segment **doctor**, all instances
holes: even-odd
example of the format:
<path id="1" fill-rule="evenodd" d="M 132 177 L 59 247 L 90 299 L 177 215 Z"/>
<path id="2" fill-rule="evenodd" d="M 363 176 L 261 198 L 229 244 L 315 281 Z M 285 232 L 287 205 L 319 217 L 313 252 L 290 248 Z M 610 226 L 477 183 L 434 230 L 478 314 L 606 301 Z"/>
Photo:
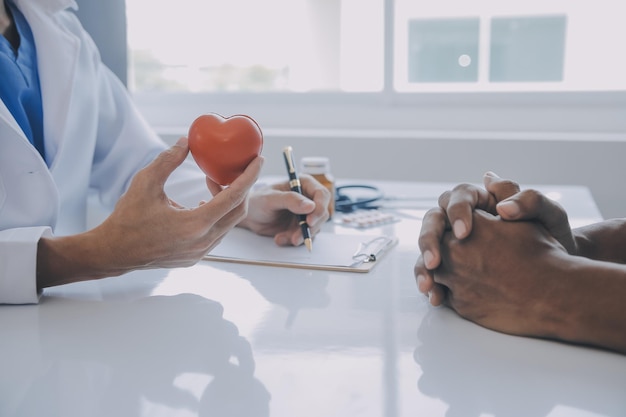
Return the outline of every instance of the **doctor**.
<path id="1" fill-rule="evenodd" d="M 299 245 L 303 241 L 294 214 L 305 214 L 314 234 L 328 218 L 327 207 L 330 197 L 325 188 L 309 177 L 302 176 L 303 190 L 310 199 L 289 191 L 287 182 L 249 192 L 261 170 L 263 157 L 256 158 L 232 185 L 224 189 L 207 179 L 189 159 L 186 137 L 168 149 L 139 115 L 123 85 L 101 62 L 97 49 L 70 9 L 76 7 L 74 0 L 0 0 L 0 179 L 0 303 L 36 303 L 43 288 L 67 283 L 119 275 L 137 269 L 190 266 L 214 247 L 233 226 L 240 226 L 272 237 L 280 245 Z M 100 202 L 112 212 L 105 222 L 87 231 L 87 198 L 90 190 L 96 190 Z"/>

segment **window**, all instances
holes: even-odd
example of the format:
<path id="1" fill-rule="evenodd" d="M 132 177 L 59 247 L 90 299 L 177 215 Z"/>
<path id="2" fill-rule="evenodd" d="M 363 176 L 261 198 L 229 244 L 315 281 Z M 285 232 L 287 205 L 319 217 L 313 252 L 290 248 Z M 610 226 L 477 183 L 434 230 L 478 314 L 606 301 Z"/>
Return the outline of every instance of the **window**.
<path id="1" fill-rule="evenodd" d="M 127 0 L 130 88 L 151 114 L 156 114 L 159 103 L 169 106 L 170 113 L 153 117 L 161 123 L 176 125 L 181 109 L 195 115 L 202 106 L 237 106 L 256 111 L 273 127 L 341 127 L 350 126 L 420 129 L 475 129 L 490 130 L 502 128 L 490 112 L 508 109 L 514 113 L 520 106 L 531 111 L 539 104 L 550 107 L 560 104 L 589 106 L 597 111 L 609 111 L 583 128 L 619 130 L 624 127 L 621 121 L 614 123 L 616 112 L 624 109 L 626 84 L 626 56 L 623 52 L 626 26 L 622 24 L 622 0 L 529 0 L 522 2 L 495 0 L 444 0 L 435 2 L 420 0 L 194 0 Z M 538 130 L 581 130 L 580 119 L 572 121 L 562 116 L 543 127 L 541 120 L 549 120 L 551 115 L 544 112 L 538 115 L 539 123 L 535 128 L 520 120 L 519 128 Z M 460 117 L 418 117 L 418 110 L 426 116 L 438 108 L 449 113 L 457 110 Z M 384 115 L 378 122 L 372 116 L 382 111 Z M 485 108 L 477 113 L 476 103 Z M 279 113 L 292 121 L 281 120 Z"/>
<path id="2" fill-rule="evenodd" d="M 139 90 L 189 91 L 380 91 L 382 84 L 382 0 L 226 0 L 179 0 L 176 4 L 177 13 L 172 11 L 172 2 L 161 0 L 128 0 L 129 38 L 134 73 L 133 87 Z M 164 30 L 164 21 L 171 30 Z"/>
<path id="3" fill-rule="evenodd" d="M 397 0 L 395 12 L 395 62 L 394 87 L 399 92 L 437 91 L 579 91 L 626 90 L 626 57 L 621 52 L 624 48 L 622 39 L 626 39 L 626 27 L 621 23 L 620 0 L 604 0 L 599 2 L 530 0 L 522 2 L 490 0 L 466 2 L 461 0 L 434 2 Z"/>

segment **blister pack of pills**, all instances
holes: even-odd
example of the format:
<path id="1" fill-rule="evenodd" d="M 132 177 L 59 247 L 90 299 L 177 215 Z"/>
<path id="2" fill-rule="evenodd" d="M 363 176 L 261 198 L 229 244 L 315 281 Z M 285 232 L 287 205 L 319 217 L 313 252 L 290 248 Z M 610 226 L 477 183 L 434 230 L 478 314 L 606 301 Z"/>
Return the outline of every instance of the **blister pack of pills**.
<path id="1" fill-rule="evenodd" d="M 335 221 L 343 226 L 358 228 L 366 228 L 375 227 L 399 221 L 399 218 L 393 214 L 387 213 L 377 209 L 364 209 L 362 210 L 358 210 L 348 213 L 344 213 L 337 217 Z"/>

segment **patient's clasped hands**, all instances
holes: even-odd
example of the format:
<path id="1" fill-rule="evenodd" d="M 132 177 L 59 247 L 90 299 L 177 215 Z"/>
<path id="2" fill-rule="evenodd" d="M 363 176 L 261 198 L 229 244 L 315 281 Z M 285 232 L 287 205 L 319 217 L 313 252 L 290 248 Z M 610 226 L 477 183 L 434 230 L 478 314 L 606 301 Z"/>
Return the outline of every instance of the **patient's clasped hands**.
<path id="1" fill-rule="evenodd" d="M 488 328 L 511 334 L 556 339 L 569 342 L 594 345 L 626 352 L 626 309 L 622 307 L 626 291 L 626 274 L 623 258 L 618 256 L 614 246 L 625 238 L 625 221 L 609 221 L 572 231 L 565 210 L 556 202 L 535 190 L 521 190 L 517 183 L 502 179 L 490 172 L 484 175 L 485 189 L 464 183 L 439 197 L 439 207 L 431 209 L 425 216 L 419 238 L 420 255 L 415 265 L 414 272 L 419 290 L 428 296 L 432 306 L 447 305 L 464 317 Z"/>

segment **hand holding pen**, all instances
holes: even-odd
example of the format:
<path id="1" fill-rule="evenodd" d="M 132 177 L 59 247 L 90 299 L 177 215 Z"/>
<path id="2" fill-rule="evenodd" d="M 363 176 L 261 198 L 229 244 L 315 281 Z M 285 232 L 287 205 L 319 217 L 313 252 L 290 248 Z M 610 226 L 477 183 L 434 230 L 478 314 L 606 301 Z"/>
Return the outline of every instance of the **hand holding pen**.
<path id="1" fill-rule="evenodd" d="M 301 184 L 296 172 L 293 156 L 293 151 L 291 146 L 289 146 L 284 148 L 283 153 L 289 177 L 289 184 L 292 191 L 302 194 Z M 312 251 L 312 241 L 310 229 L 306 221 L 306 215 L 300 214 L 298 216 L 298 221 L 301 228 L 304 240 L 304 243 L 309 251 Z"/>

